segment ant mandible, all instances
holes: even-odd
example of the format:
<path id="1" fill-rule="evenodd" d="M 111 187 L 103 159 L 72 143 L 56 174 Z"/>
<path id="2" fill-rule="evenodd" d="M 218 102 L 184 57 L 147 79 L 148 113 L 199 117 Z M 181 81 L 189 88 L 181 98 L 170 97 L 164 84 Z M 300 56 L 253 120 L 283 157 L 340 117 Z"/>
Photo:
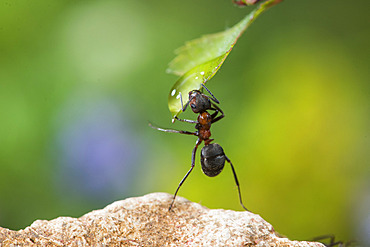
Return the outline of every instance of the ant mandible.
<path id="1" fill-rule="evenodd" d="M 172 202 L 169 208 L 169 212 L 171 210 L 174 204 L 176 196 L 180 188 L 195 166 L 195 157 L 198 146 L 204 141 L 205 146 L 201 150 L 201 165 L 203 173 L 208 176 L 211 177 L 217 176 L 223 169 L 226 160 L 230 164 L 234 177 L 235 182 L 238 189 L 239 199 L 241 205 L 245 210 L 249 211 L 244 205 L 243 206 L 239 182 L 233 165 L 230 160 L 225 154 L 221 146 L 216 143 L 210 143 L 215 139 L 210 139 L 211 134 L 210 129 L 211 125 L 224 117 L 224 113 L 216 104 L 220 103 L 216 98 L 204 84 L 200 84 L 212 96 L 208 96 L 197 90 L 193 90 L 189 92 L 189 100 L 184 107 L 182 100 L 182 96 L 180 92 L 180 98 L 183 113 L 186 110 L 189 104 L 194 113 L 199 114 L 197 120 L 180 119 L 175 116 L 175 119 L 184 122 L 196 124 L 195 127 L 197 131 L 193 132 L 170 129 L 165 129 L 156 127 L 149 123 L 149 126 L 159 131 L 197 136 L 198 138 L 192 152 L 191 167 L 179 184 L 174 195 Z M 208 113 L 207 110 L 216 111 L 212 114 Z M 221 115 L 218 116 L 219 112 Z"/>

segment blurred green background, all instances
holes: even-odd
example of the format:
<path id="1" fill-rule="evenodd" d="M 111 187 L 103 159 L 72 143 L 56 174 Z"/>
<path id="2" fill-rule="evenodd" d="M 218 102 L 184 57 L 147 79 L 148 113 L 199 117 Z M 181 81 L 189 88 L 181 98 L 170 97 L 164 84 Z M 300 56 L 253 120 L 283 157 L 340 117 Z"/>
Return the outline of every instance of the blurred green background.
<path id="1" fill-rule="evenodd" d="M 148 127 L 148 120 L 161 127 L 193 130 L 193 125 L 177 122 L 172 125 L 167 103 L 168 92 L 178 78 L 165 73 L 167 65 L 174 56 L 173 51 L 186 41 L 231 27 L 255 7 L 237 8 L 229 0 L 149 1 L 33 1 L 0 1 L 0 226 L 16 230 L 27 226 L 37 219 L 51 219 L 60 216 L 78 217 L 91 210 L 101 208 L 116 200 L 158 191 L 173 193 L 190 166 L 191 151 L 195 143 L 195 137 L 158 132 Z M 294 239 L 306 239 L 330 232 L 342 240 L 370 238 L 370 112 L 369 59 L 369 0 L 356 1 L 286 0 L 260 16 L 241 38 L 219 72 L 207 85 L 220 102 L 226 117 L 212 127 L 212 136 L 223 148 L 236 167 L 245 204 L 251 210 L 273 224 L 275 230 Z M 209 178 L 201 173 L 198 153 L 196 167 L 178 194 L 208 207 L 241 210 L 231 170 L 228 165 L 217 178 Z M 188 111 L 180 117 L 195 119 L 195 115 Z"/>

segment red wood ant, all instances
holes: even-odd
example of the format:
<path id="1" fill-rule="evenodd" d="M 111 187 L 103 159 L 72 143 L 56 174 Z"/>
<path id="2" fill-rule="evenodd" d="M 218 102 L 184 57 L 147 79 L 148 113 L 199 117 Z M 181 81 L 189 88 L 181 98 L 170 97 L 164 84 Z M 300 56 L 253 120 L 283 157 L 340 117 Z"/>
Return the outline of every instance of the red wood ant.
<path id="1" fill-rule="evenodd" d="M 176 119 L 180 121 L 195 124 L 195 128 L 197 131 L 193 132 L 170 129 L 165 129 L 156 127 L 149 123 L 149 126 L 157 130 L 165 132 L 185 134 L 188 135 L 193 135 L 198 137 L 194 148 L 192 152 L 191 167 L 179 184 L 174 195 L 172 202 L 169 208 L 169 212 L 171 210 L 174 204 L 176 196 L 180 188 L 193 169 L 195 164 L 195 157 L 198 146 L 204 141 L 205 146 L 201 150 L 201 165 L 203 173 L 208 176 L 211 177 L 217 176 L 223 169 L 226 160 L 230 164 L 234 177 L 235 182 L 238 189 L 240 205 L 246 210 L 249 211 L 243 204 L 241 194 L 240 187 L 234 167 L 229 159 L 225 154 L 221 146 L 216 143 L 210 143 L 215 139 L 210 139 L 211 134 L 210 129 L 211 125 L 224 117 L 223 111 L 216 105 L 220 103 L 205 85 L 201 83 L 202 87 L 212 96 L 208 96 L 197 90 L 193 90 L 189 92 L 189 100 L 184 107 L 182 100 L 182 96 L 180 93 L 180 97 L 183 113 L 189 105 L 194 113 L 199 114 L 197 120 L 180 119 L 175 116 Z M 213 110 L 213 114 L 208 113 L 207 110 Z"/>
<path id="2" fill-rule="evenodd" d="M 335 236 L 331 234 L 327 234 L 329 235 L 324 235 L 313 238 L 312 241 L 320 241 L 327 247 L 333 247 L 335 246 L 342 247 L 357 246 L 357 242 L 355 241 L 350 241 L 346 242 L 338 241 L 335 240 Z M 324 243 L 323 241 L 325 240 L 329 240 L 329 243 Z"/>

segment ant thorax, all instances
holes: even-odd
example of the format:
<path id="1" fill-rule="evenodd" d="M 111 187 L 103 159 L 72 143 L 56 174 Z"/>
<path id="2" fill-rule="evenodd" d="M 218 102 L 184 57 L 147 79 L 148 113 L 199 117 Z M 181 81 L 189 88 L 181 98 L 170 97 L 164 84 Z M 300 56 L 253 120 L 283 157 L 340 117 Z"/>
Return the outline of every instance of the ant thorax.
<path id="1" fill-rule="evenodd" d="M 198 133 L 200 138 L 205 141 L 209 139 L 211 135 L 210 126 L 211 128 L 212 117 L 207 111 L 203 111 L 205 112 L 200 113 L 198 117 L 198 124 L 196 124 L 195 128 L 198 129 Z"/>

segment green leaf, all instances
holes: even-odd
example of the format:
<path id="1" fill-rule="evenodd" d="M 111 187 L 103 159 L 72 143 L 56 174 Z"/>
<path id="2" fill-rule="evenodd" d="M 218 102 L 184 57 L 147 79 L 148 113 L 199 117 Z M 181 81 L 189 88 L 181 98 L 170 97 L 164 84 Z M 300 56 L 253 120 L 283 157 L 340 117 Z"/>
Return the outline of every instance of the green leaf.
<path id="1" fill-rule="evenodd" d="M 191 90 L 200 89 L 201 87 L 201 83 L 205 83 L 212 78 L 219 69 L 240 36 L 246 29 L 260 14 L 273 5 L 278 3 L 282 0 L 269 0 L 259 5 L 254 11 L 253 11 L 242 19 L 241 21 L 231 28 L 225 31 L 213 34 L 206 35 L 200 38 L 184 43 L 186 44 L 175 51 L 177 55 L 170 63 L 166 72 L 176 74 L 180 77 L 170 91 L 168 102 L 169 109 L 173 116 L 173 123 L 176 116 L 182 111 L 180 97 L 181 97 L 184 104 L 188 101 L 188 94 Z"/>
<path id="2" fill-rule="evenodd" d="M 186 73 L 182 76 L 180 78 L 175 84 L 172 88 L 169 96 L 168 101 L 169 108 L 171 113 L 175 114 L 180 112 L 182 108 L 181 103 L 180 97 L 182 96 L 182 102 L 186 103 L 188 98 L 188 92 L 195 89 L 199 89 L 201 84 L 210 79 L 214 75 L 225 59 L 228 54 L 217 57 L 214 59 L 201 64 L 195 67 Z"/>

